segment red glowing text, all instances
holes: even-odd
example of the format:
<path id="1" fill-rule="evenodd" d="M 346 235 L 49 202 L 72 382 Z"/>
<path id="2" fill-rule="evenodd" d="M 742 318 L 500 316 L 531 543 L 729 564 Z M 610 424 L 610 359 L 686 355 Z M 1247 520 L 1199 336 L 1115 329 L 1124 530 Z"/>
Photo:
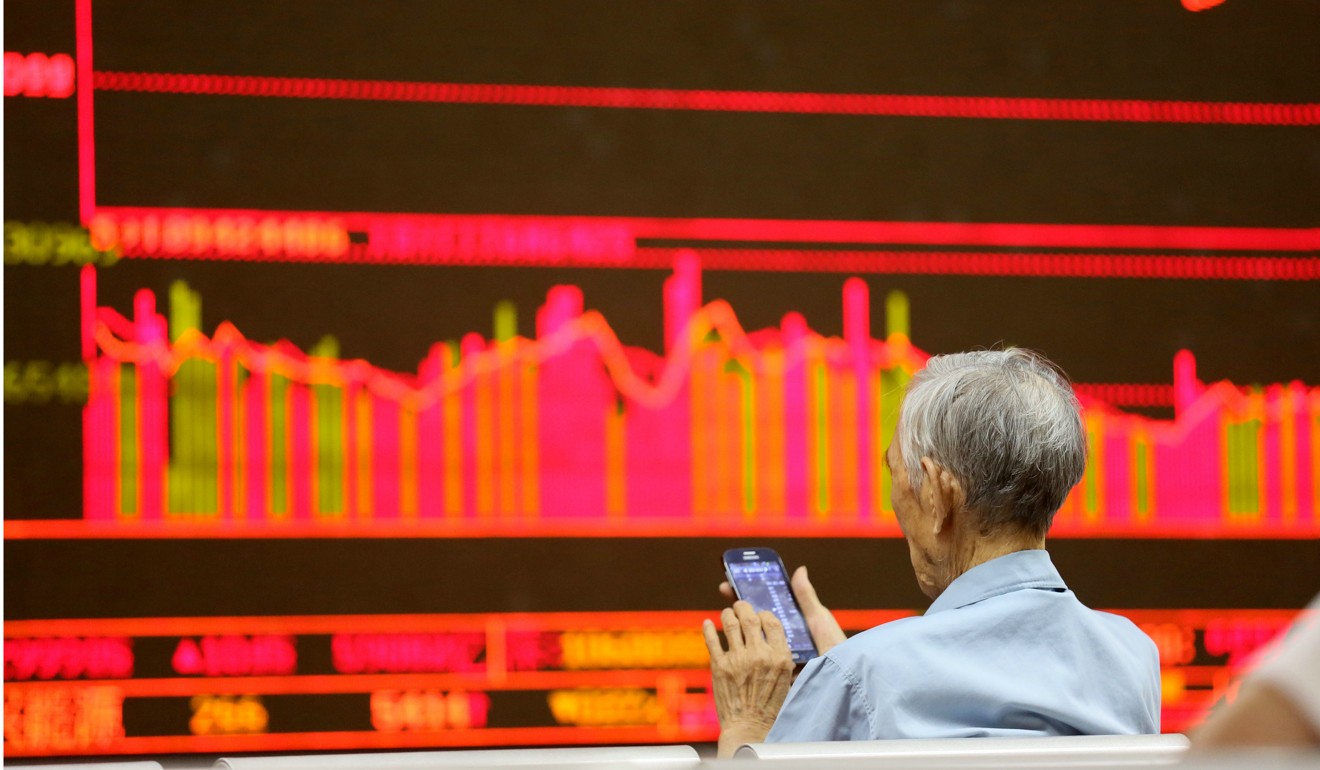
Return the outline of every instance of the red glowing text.
<path id="1" fill-rule="evenodd" d="M 295 673 L 297 662 L 297 654 L 293 637 L 284 635 L 251 635 L 204 636 L 199 640 L 184 638 L 178 644 L 171 660 L 175 672 L 184 675 L 224 676 L 274 675 Z"/>
<path id="2" fill-rule="evenodd" d="M 67 98 L 75 92 L 75 64 L 71 56 L 62 53 L 51 55 L 40 53 L 23 54 L 15 52 L 4 52 L 4 96 Z"/>
<path id="3" fill-rule="evenodd" d="M 97 679 L 131 677 L 134 669 L 134 659 L 131 640 L 123 637 L 108 638 L 32 638 L 6 639 L 4 645 L 4 681 L 17 681 L 89 678 Z"/>

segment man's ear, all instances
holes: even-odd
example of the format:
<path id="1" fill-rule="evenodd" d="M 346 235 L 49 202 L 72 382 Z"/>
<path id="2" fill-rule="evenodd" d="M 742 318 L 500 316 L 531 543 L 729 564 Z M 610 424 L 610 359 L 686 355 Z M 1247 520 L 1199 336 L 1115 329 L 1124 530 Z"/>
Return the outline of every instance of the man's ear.
<path id="1" fill-rule="evenodd" d="M 961 488 L 956 479 L 945 469 L 930 458 L 923 456 L 920 461 L 923 477 L 921 496 L 927 510 L 931 517 L 933 534 L 939 535 L 949 523 L 956 506 L 954 493 L 955 488 L 961 497 Z"/>

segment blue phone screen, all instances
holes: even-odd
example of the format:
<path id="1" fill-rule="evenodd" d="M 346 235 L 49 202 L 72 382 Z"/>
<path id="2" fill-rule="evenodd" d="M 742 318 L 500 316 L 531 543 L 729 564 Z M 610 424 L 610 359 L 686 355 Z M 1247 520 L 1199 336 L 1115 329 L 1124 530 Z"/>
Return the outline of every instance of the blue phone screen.
<path id="1" fill-rule="evenodd" d="M 788 643 L 796 662 L 804 662 L 815 655 L 815 649 L 803 617 L 792 596 L 787 577 L 778 562 L 762 561 L 739 562 L 726 565 L 740 598 L 750 603 L 756 611 L 769 610 L 783 622 Z"/>

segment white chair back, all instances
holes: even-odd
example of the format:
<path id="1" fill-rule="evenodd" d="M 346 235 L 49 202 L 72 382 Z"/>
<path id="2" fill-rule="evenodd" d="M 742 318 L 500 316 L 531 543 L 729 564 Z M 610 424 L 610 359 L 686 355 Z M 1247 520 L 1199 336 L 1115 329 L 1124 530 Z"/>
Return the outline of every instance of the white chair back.
<path id="1" fill-rule="evenodd" d="M 499 767 L 522 768 L 576 766 L 603 766 L 640 767 L 649 770 L 683 770 L 700 765 L 699 754 L 689 745 L 576 748 L 464 750 L 310 755 L 259 757 L 222 758 L 215 763 L 215 770 L 336 770 L 354 768 L 365 770 L 420 770 L 427 768 Z"/>
<path id="2" fill-rule="evenodd" d="M 63 764 L 43 764 L 39 766 L 42 770 L 162 770 L 162 765 L 154 761 L 130 761 L 128 762 L 94 762 Z"/>
<path id="3" fill-rule="evenodd" d="M 1112 766 L 1169 765 L 1181 760 L 1190 746 L 1186 736 L 1179 734 L 1162 735 L 1108 736 L 1070 736 L 1019 738 L 974 738 L 794 743 L 758 743 L 741 746 L 735 756 L 794 765 L 827 759 L 844 760 L 844 767 L 862 763 L 845 760 L 864 760 L 869 767 L 1000 767 L 1045 766 L 1062 767 L 1096 765 Z"/>

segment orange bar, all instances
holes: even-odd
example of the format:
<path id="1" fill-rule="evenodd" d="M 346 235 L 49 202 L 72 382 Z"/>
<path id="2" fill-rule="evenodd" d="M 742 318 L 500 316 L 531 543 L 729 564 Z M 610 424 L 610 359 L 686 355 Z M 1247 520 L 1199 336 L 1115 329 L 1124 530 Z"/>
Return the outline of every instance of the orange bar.
<path id="1" fill-rule="evenodd" d="M 738 498 L 737 479 L 741 470 L 738 436 L 741 422 L 737 419 L 740 411 L 740 395 L 736 378 L 723 370 L 729 359 L 727 349 L 721 349 L 717 367 L 712 380 L 715 399 L 712 420 L 715 430 L 715 439 L 713 463 L 714 469 L 715 495 L 714 506 L 716 515 L 721 518 L 728 517 L 739 507 L 736 502 Z"/>
<path id="2" fill-rule="evenodd" d="M 606 512 L 609 518 L 619 520 L 626 516 L 627 508 L 627 488 L 626 483 L 627 467 L 626 448 L 627 444 L 626 423 L 626 414 L 621 404 L 608 408 L 605 417 Z"/>
<path id="3" fill-rule="evenodd" d="M 771 348 L 764 351 L 762 361 L 765 371 L 758 389 L 760 424 L 765 448 L 760 479 L 762 493 L 760 499 L 763 519 L 782 520 L 786 512 L 786 453 L 784 429 L 784 354 L 780 348 Z"/>
<path id="4" fill-rule="evenodd" d="M 321 502 L 320 465 L 321 445 L 319 425 L 319 405 L 315 386 L 307 385 L 305 402 L 307 407 L 307 428 L 309 433 L 306 471 L 309 475 L 310 498 L 308 504 L 311 519 L 334 515 L 328 511 L 323 514 Z"/>
<path id="5" fill-rule="evenodd" d="M 239 366 L 236 362 L 233 366 L 234 382 L 232 392 L 233 408 L 232 406 L 234 444 L 233 485 L 233 518 L 240 521 L 245 520 L 247 513 L 247 435 L 244 391 L 246 385 L 241 383 Z"/>
<path id="6" fill-rule="evenodd" d="M 374 432 L 371 424 L 372 416 L 371 393 L 364 387 L 358 393 L 356 408 L 357 472 L 357 513 L 359 518 L 370 520 L 374 517 L 373 493 L 374 489 L 373 470 Z"/>
<path id="7" fill-rule="evenodd" d="M 1259 391 L 1252 394 L 1249 401 L 1252 417 L 1258 421 L 1256 448 L 1257 483 L 1257 503 L 1255 515 L 1251 517 L 1254 522 L 1263 522 L 1266 516 L 1269 497 L 1267 490 L 1269 482 L 1266 445 L 1268 412 L 1266 408 L 1265 395 L 1263 391 Z"/>
<path id="8" fill-rule="evenodd" d="M 463 477 L 462 402 L 458 387 L 460 372 L 454 367 L 449 354 L 443 357 L 443 379 L 445 392 L 443 399 L 443 428 L 445 481 L 444 488 L 444 511 L 447 519 L 457 520 L 463 512 L 464 504 Z"/>
<path id="9" fill-rule="evenodd" d="M 498 465 L 496 474 L 498 482 L 498 511 L 503 516 L 512 515 L 517 509 L 517 475 L 515 446 L 515 410 L 518 402 L 515 396 L 515 360 L 517 339 L 498 343 L 497 352 L 499 359 L 497 404 L 495 409 L 498 425 Z"/>
<path id="10" fill-rule="evenodd" d="M 490 680 L 494 686 L 507 686 L 509 675 L 507 663 L 507 628 L 503 619 L 497 616 L 489 616 L 485 624 L 486 642 L 486 662 L 487 672 L 484 678 Z M 517 681 L 521 681 L 523 677 L 519 674 L 515 674 Z"/>
<path id="11" fill-rule="evenodd" d="M 824 360 L 823 341 L 817 338 L 808 340 L 805 368 L 808 377 L 807 390 L 807 422 L 808 508 L 814 521 L 821 522 L 828 519 L 833 501 L 829 499 L 829 468 L 833 459 L 829 454 L 829 392 L 832 378 Z"/>
<path id="12" fill-rule="evenodd" d="M 838 417 L 832 437 L 839 450 L 830 452 L 832 457 L 838 458 L 835 464 L 836 471 L 833 475 L 837 492 L 831 498 L 836 501 L 836 510 L 850 520 L 856 518 L 860 509 L 859 498 L 859 448 L 856 373 L 847 369 L 840 369 L 835 373 L 839 396 L 833 400 L 834 411 Z"/>
<path id="13" fill-rule="evenodd" d="M 414 408 L 405 403 L 399 407 L 400 459 L 400 504 L 402 517 L 406 519 L 416 519 L 418 512 L 418 474 L 417 447 L 418 415 Z"/>
<path id="14" fill-rule="evenodd" d="M 1312 526 L 1320 527 L 1320 388 L 1311 392 L 1307 399 L 1306 411 L 1311 442 L 1311 466 Z"/>
<path id="15" fill-rule="evenodd" d="M 869 393 L 873 394 L 871 409 L 873 420 L 871 443 L 872 449 L 872 476 L 873 510 L 878 520 L 886 522 L 896 522 L 884 480 L 887 474 L 885 462 L 888 447 L 884 439 L 884 399 L 882 377 L 880 369 L 872 369 L 868 375 L 870 382 Z"/>
<path id="16" fill-rule="evenodd" d="M 1280 422 L 1279 438 L 1280 442 L 1281 490 L 1282 520 L 1285 525 L 1292 525 L 1296 522 L 1298 497 L 1297 482 L 1297 445 L 1296 429 L 1297 411 L 1294 405 L 1294 396 L 1292 386 L 1284 385 L 1279 390 L 1277 405 Z"/>
<path id="17" fill-rule="evenodd" d="M 475 389 L 476 433 L 475 437 L 476 449 L 476 507 L 479 517 L 488 518 L 493 514 L 495 507 L 496 490 L 495 481 L 496 471 L 495 422 L 494 407 L 495 396 L 489 373 L 479 371 L 472 382 Z"/>
<path id="18" fill-rule="evenodd" d="M 691 439 L 693 514 L 696 519 L 703 519 L 709 512 L 711 507 L 709 490 L 708 457 L 710 415 L 708 408 L 710 387 L 707 374 L 710 368 L 708 361 L 711 351 L 704 346 L 694 352 L 690 375 L 690 396 L 691 400 L 690 433 Z"/>
<path id="19" fill-rule="evenodd" d="M 522 410 L 521 436 L 522 452 L 521 462 L 522 476 L 522 512 L 527 519 L 539 518 L 540 510 L 539 466 L 539 428 L 537 370 L 533 364 L 520 365 Z"/>

